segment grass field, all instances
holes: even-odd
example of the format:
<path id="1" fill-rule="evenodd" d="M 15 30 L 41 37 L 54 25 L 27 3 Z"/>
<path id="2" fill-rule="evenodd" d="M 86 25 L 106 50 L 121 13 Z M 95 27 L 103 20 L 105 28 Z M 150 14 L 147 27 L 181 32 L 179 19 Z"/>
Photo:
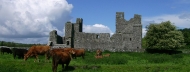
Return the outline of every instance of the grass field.
<path id="1" fill-rule="evenodd" d="M 189 54 L 176 54 L 172 55 L 162 54 L 155 54 L 141 53 L 127 52 L 119 53 L 117 52 L 113 53 L 109 53 L 112 55 L 108 58 L 96 59 L 94 58 L 95 52 L 86 52 L 85 60 L 80 57 L 71 61 L 68 70 L 64 70 L 67 72 L 189 72 L 190 70 L 190 58 Z M 34 58 L 29 58 L 27 61 L 23 61 L 23 59 L 13 59 L 13 55 L 11 54 L 7 54 L 1 55 L 0 53 L 0 72 L 52 72 L 52 63 L 50 62 L 45 62 L 45 60 L 44 56 L 40 56 L 40 62 L 34 62 Z M 60 64 L 57 71 L 60 72 L 61 72 L 62 69 Z M 102 54 L 106 54 L 105 52 Z"/>

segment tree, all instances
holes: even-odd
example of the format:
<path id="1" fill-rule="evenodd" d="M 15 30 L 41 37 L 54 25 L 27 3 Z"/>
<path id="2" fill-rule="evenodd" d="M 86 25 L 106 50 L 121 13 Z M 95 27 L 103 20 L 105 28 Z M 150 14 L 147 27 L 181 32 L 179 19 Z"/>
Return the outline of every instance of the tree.
<path id="1" fill-rule="evenodd" d="M 184 45 L 184 38 L 182 32 L 177 30 L 176 26 L 173 25 L 173 23 L 172 25 L 170 21 L 165 21 L 167 22 L 162 22 L 159 24 L 151 24 L 148 26 L 147 27 L 147 32 L 145 37 L 146 41 L 146 49 L 150 49 L 165 50 L 175 50 L 183 47 Z"/>
<path id="2" fill-rule="evenodd" d="M 142 47 L 143 49 L 146 48 L 146 41 L 144 37 L 142 39 Z"/>
<path id="3" fill-rule="evenodd" d="M 183 29 L 179 29 L 179 32 L 180 30 L 183 34 L 184 38 L 184 43 L 186 44 L 186 48 L 190 48 L 190 28 L 185 28 Z"/>

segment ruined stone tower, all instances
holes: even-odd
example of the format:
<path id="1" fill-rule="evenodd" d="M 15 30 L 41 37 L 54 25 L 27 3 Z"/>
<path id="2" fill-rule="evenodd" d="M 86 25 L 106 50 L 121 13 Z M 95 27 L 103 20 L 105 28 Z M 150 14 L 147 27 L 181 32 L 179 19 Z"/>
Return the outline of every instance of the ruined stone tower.
<path id="1" fill-rule="evenodd" d="M 65 41 L 67 42 L 65 42 L 68 48 L 69 47 L 74 47 L 74 42 L 75 38 L 73 37 L 75 37 L 75 33 L 82 32 L 82 29 L 83 19 L 79 18 L 77 18 L 76 23 L 67 22 L 65 25 Z"/>
<path id="2" fill-rule="evenodd" d="M 116 35 L 121 34 L 121 38 L 123 39 L 118 39 L 122 41 L 121 43 L 118 43 L 123 45 L 121 46 L 125 48 L 123 49 L 136 49 L 141 48 L 142 31 L 141 18 L 141 16 L 136 14 L 135 13 L 134 18 L 132 18 L 128 21 L 124 19 L 124 12 L 116 12 Z"/>
<path id="3" fill-rule="evenodd" d="M 58 44 L 63 44 L 63 40 L 61 36 L 58 35 L 56 30 L 54 30 L 49 33 L 50 37 L 49 36 L 49 41 L 51 41 L 53 45 Z"/>
<path id="4" fill-rule="evenodd" d="M 66 47 L 80 48 L 84 48 L 88 50 L 94 50 L 99 49 L 113 51 L 137 51 L 141 49 L 142 41 L 141 43 L 142 37 L 142 29 L 141 20 L 141 16 L 136 14 L 135 14 L 133 19 L 132 17 L 129 21 L 125 20 L 124 16 L 124 12 L 116 12 L 116 33 L 114 34 L 110 37 L 110 34 L 108 33 L 86 33 L 82 31 L 83 25 L 83 19 L 81 18 L 77 18 L 76 23 L 67 22 L 65 25 L 65 36 L 63 42 L 64 43 Z M 56 38 L 55 37 L 50 35 L 50 41 L 55 42 Z"/>

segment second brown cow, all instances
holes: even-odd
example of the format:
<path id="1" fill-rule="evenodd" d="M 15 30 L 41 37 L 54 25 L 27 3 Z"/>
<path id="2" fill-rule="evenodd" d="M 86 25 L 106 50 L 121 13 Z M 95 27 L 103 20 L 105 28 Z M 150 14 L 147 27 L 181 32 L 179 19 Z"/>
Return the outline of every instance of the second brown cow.
<path id="1" fill-rule="evenodd" d="M 82 57 L 84 60 L 85 53 L 85 49 L 83 48 L 79 48 L 81 49 L 73 49 L 71 50 L 72 56 L 75 60 L 76 58 L 77 57 Z"/>

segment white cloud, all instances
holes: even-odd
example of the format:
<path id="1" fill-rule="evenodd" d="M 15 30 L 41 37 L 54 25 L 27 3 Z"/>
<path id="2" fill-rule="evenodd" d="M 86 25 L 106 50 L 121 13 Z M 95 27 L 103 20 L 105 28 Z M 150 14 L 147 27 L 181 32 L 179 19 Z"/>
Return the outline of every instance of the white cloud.
<path id="1" fill-rule="evenodd" d="M 178 28 L 190 28 L 190 13 L 183 13 L 179 14 L 173 14 L 163 15 L 151 17 L 146 17 L 142 18 L 143 30 L 145 30 L 145 26 L 149 25 L 151 23 L 160 23 L 166 21 L 171 21 L 169 22 L 174 23 L 174 25 Z M 144 31 L 143 34 L 144 36 L 146 33 L 146 31 Z"/>
<path id="2" fill-rule="evenodd" d="M 181 19 L 183 19 L 190 20 L 190 13 L 182 13 L 184 14 L 180 14 L 179 17 Z"/>
<path id="3" fill-rule="evenodd" d="M 188 0 L 179 0 L 179 3 L 177 0 L 178 3 L 183 4 L 190 4 L 190 1 Z"/>
<path id="4" fill-rule="evenodd" d="M 83 25 L 83 32 L 90 33 L 110 33 L 110 35 L 113 35 L 113 33 L 110 29 L 110 28 L 102 24 L 95 24 L 93 25 Z"/>
<path id="5" fill-rule="evenodd" d="M 174 25 L 180 28 L 190 28 L 190 15 L 187 13 L 184 14 L 183 12 L 182 14 L 178 14 L 168 15 L 164 15 L 152 17 L 144 17 L 143 21 L 145 22 L 149 22 L 160 23 L 165 21 L 169 21 L 173 23 L 174 23 Z M 144 24 L 142 25 L 146 25 L 148 24 Z"/>
<path id="6" fill-rule="evenodd" d="M 72 4 L 67 4 L 69 3 L 65 0 L 0 0 L 0 27 L 1 31 L 0 34 L 1 40 L 9 41 L 20 41 L 23 43 L 28 43 L 28 40 L 31 40 L 31 43 L 40 42 L 46 43 L 48 41 L 47 39 L 49 35 L 49 32 L 53 30 L 57 30 L 58 32 L 58 34 L 63 34 L 63 32 L 62 30 L 64 26 L 64 23 L 72 18 L 70 15 L 71 11 L 73 7 Z M 21 40 L 13 39 L 16 38 L 20 39 Z M 39 40 L 43 40 L 44 41 L 39 41 Z M 43 38 L 45 37 L 46 39 Z"/>

